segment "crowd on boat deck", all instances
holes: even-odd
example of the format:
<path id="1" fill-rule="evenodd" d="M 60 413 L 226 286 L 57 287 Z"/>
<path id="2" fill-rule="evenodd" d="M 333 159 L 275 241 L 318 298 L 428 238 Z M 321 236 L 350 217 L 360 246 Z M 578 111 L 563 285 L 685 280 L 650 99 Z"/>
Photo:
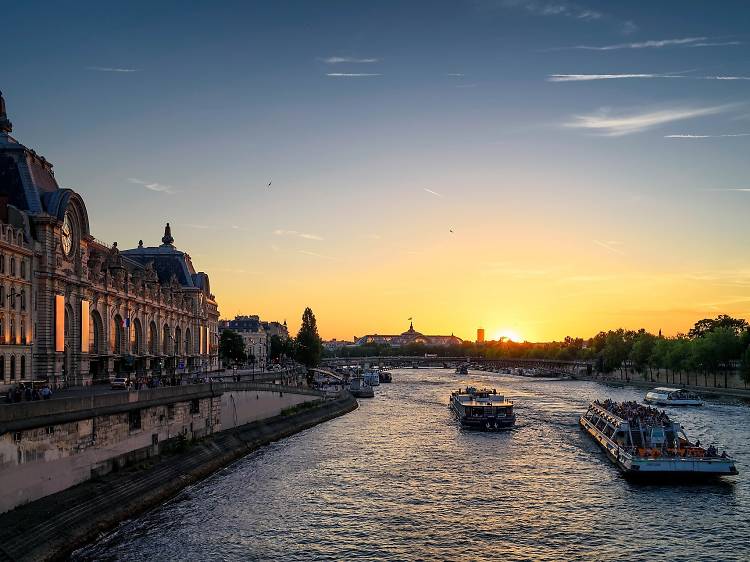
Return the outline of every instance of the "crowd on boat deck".
<path id="1" fill-rule="evenodd" d="M 631 426 L 651 427 L 652 426 L 665 426 L 670 424 L 671 422 L 666 412 L 639 403 L 634 401 L 622 402 L 617 402 L 607 399 L 603 403 L 597 400 L 595 403 L 620 418 L 629 422 Z"/>

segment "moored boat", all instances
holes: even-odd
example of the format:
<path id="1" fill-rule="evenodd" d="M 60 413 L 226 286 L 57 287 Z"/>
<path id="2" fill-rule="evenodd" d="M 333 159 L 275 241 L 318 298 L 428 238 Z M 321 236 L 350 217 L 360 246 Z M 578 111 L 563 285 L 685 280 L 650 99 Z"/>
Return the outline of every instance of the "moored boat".
<path id="1" fill-rule="evenodd" d="M 580 424 L 602 448 L 613 463 L 627 476 L 644 478 L 664 476 L 688 478 L 702 478 L 738 474 L 734 460 L 723 452 L 720 456 L 715 446 L 701 447 L 699 442 L 691 442 L 680 424 L 670 419 L 666 412 L 633 402 L 619 403 L 608 400 L 591 402 L 587 411 L 579 420 Z"/>
<path id="2" fill-rule="evenodd" d="M 392 381 L 392 376 L 390 372 L 386 371 L 381 371 L 377 374 L 379 374 L 379 379 L 380 383 L 391 383 Z"/>
<path id="3" fill-rule="evenodd" d="M 349 390 L 353 396 L 361 398 L 367 398 L 374 397 L 374 391 L 373 387 L 368 384 L 362 377 L 356 376 L 351 379 L 350 383 Z"/>
<path id="4" fill-rule="evenodd" d="M 380 378 L 379 373 L 375 370 L 366 370 L 362 376 L 365 382 L 372 387 L 380 385 Z"/>
<path id="5" fill-rule="evenodd" d="M 647 402 L 659 405 L 692 405 L 699 406 L 703 405 L 703 401 L 700 395 L 694 392 L 689 391 L 685 389 L 664 387 L 657 387 L 648 392 L 644 399 Z"/>
<path id="6" fill-rule="evenodd" d="M 515 423 L 516 418 L 512 401 L 506 399 L 494 389 L 483 389 L 479 390 L 473 387 L 467 387 L 451 394 L 450 406 L 463 426 L 486 430 L 495 430 L 511 428 Z"/>
<path id="7" fill-rule="evenodd" d="M 458 365 L 455 372 L 458 374 L 467 375 L 469 371 L 468 365 L 467 363 L 463 363 L 459 365 Z"/>

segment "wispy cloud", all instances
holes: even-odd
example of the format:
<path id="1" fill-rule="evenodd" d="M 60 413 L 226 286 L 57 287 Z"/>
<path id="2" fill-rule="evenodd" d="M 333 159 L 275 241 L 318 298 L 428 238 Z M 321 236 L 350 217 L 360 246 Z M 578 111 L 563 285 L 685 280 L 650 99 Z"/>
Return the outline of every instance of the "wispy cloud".
<path id="1" fill-rule="evenodd" d="M 731 105 L 696 108 L 674 108 L 627 115 L 613 115 L 610 109 L 604 108 L 593 114 L 574 116 L 573 120 L 565 125 L 566 127 L 585 129 L 607 136 L 616 137 L 641 132 L 667 123 L 716 114 L 727 110 Z"/>
<path id="2" fill-rule="evenodd" d="M 128 182 L 135 184 L 140 185 L 151 191 L 159 192 L 167 194 L 174 194 L 180 192 L 173 187 L 169 185 L 162 184 L 157 182 L 150 182 L 142 180 L 135 178 L 128 178 Z"/>
<path id="3" fill-rule="evenodd" d="M 624 252 L 618 247 L 623 243 L 618 241 L 607 241 L 593 240 L 594 244 L 595 244 L 611 252 L 619 254 L 624 256 Z"/>
<path id="4" fill-rule="evenodd" d="M 632 21 L 628 20 L 624 21 L 609 14 L 589 8 L 568 0 L 474 0 L 476 5 L 484 9 L 495 9 L 499 7 L 513 9 L 522 10 L 531 15 L 546 17 L 562 17 L 585 22 L 597 22 L 613 24 L 618 27 L 621 33 L 627 35 L 636 31 L 639 27 Z"/>
<path id="5" fill-rule="evenodd" d="M 750 192 L 750 188 L 707 188 L 700 191 L 717 192 Z"/>
<path id="6" fill-rule="evenodd" d="M 750 133 L 736 133 L 734 134 L 720 134 L 710 135 L 688 134 L 675 134 L 665 135 L 664 138 L 679 139 L 703 139 L 722 138 L 745 137 L 750 136 Z"/>
<path id="7" fill-rule="evenodd" d="M 584 45 L 577 45 L 573 46 L 556 48 L 550 50 L 579 50 L 606 51 L 626 49 L 655 49 L 669 47 L 707 47 L 730 46 L 743 44 L 739 41 L 711 42 L 708 37 L 687 37 L 682 38 L 650 40 L 639 42 L 620 43 L 600 46 Z"/>
<path id="8" fill-rule="evenodd" d="M 451 77 L 463 77 L 466 75 L 462 73 L 446 73 L 446 76 Z"/>
<path id="9" fill-rule="evenodd" d="M 331 77 L 377 77 L 382 76 L 382 74 L 376 73 L 327 73 L 326 76 Z"/>
<path id="10" fill-rule="evenodd" d="M 680 76 L 665 74 L 645 74 L 642 73 L 638 74 L 553 74 L 548 76 L 547 81 L 552 82 L 566 82 L 589 81 L 601 80 L 622 79 L 635 79 L 666 78 L 684 78 L 684 76 Z"/>
<path id="11" fill-rule="evenodd" d="M 552 74 L 547 77 L 547 81 L 552 82 L 568 82 L 589 81 L 619 79 L 675 79 L 698 80 L 750 80 L 749 76 L 687 76 L 683 74 L 673 73 L 625 73 L 623 74 Z"/>
<path id="12" fill-rule="evenodd" d="M 601 12 L 585 8 L 573 3 L 562 0 L 502 0 L 502 4 L 506 7 L 522 9 L 531 14 L 545 16 L 562 16 L 585 21 L 596 20 L 602 19 L 606 15 Z"/>
<path id="13" fill-rule="evenodd" d="M 339 56 L 330 56 L 332 57 L 321 58 L 322 61 L 328 64 L 355 63 L 357 64 L 362 63 L 375 63 L 381 60 L 377 58 L 362 58 Z"/>
<path id="14" fill-rule="evenodd" d="M 130 68 L 114 67 L 106 67 L 92 66 L 87 68 L 87 70 L 101 72 L 129 73 L 138 72 L 141 70 L 139 69 Z"/>
<path id="15" fill-rule="evenodd" d="M 309 240 L 313 240 L 320 241 L 324 240 L 323 237 L 313 234 L 305 233 L 294 230 L 274 229 L 274 234 L 278 236 L 293 236 Z"/>
<path id="16" fill-rule="evenodd" d="M 334 261 L 338 261 L 338 258 L 321 254 L 318 253 L 305 250 L 298 250 L 298 253 L 305 255 L 319 258 Z"/>
<path id="17" fill-rule="evenodd" d="M 440 197 L 438 198 L 443 198 L 443 195 L 437 192 L 427 188 L 423 188 L 424 191 L 435 196 Z"/>

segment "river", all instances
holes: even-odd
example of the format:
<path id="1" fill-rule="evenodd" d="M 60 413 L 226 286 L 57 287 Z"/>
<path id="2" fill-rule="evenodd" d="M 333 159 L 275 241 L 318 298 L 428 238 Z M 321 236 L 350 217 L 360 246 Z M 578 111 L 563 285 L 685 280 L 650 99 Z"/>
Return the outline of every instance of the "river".
<path id="1" fill-rule="evenodd" d="M 376 398 L 361 400 L 359 410 L 258 450 L 181 494 L 177 498 L 74 554 L 73 560 L 282 560 L 287 561 L 344 560 L 748 560 L 750 505 L 750 410 L 746 404 L 728 400 L 710 400 L 701 408 L 667 410 L 685 427 L 689 435 L 705 444 L 713 443 L 736 458 L 740 475 L 709 484 L 653 485 L 627 482 L 587 435 L 578 428 L 577 419 L 591 399 L 641 400 L 644 390 L 629 387 L 617 388 L 595 382 L 543 380 L 476 372 L 461 376 L 447 370 L 393 370 L 394 382 L 376 388 Z M 517 429 L 499 434 L 461 430 L 447 407 L 450 391 L 465 383 L 495 387 L 516 402 Z"/>

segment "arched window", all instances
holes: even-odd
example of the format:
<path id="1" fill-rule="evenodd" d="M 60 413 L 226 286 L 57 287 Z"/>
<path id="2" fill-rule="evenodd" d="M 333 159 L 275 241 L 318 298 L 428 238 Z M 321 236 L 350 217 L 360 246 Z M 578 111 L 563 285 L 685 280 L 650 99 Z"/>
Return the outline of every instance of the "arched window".
<path id="1" fill-rule="evenodd" d="M 16 270 L 16 265 L 15 258 L 13 257 L 11 257 L 10 264 L 10 274 L 11 276 L 15 276 Z"/>
<path id="2" fill-rule="evenodd" d="M 149 344 L 148 342 L 149 353 L 152 355 L 158 355 L 158 341 L 157 328 L 156 323 L 152 321 L 149 326 Z"/>
<path id="3" fill-rule="evenodd" d="M 182 333 L 180 328 L 176 326 L 175 330 L 174 341 L 174 354 L 177 355 L 181 355 L 181 335 Z"/>
<path id="4" fill-rule="evenodd" d="M 192 353 L 193 343 L 191 338 L 192 334 L 190 328 L 186 328 L 185 344 L 185 351 L 186 355 L 191 355 Z"/>
<path id="5" fill-rule="evenodd" d="M 136 318 L 133 321 L 133 329 L 134 333 L 133 348 L 133 355 L 140 355 L 144 352 L 143 345 L 143 331 L 140 319 Z"/>
<path id="6" fill-rule="evenodd" d="M 16 360 L 14 355 L 12 355 L 10 359 L 10 379 L 13 380 L 15 379 L 15 372 Z"/>
<path id="7" fill-rule="evenodd" d="M 113 352 L 118 355 L 120 355 L 127 351 L 124 345 L 125 335 L 124 322 L 121 316 L 118 313 L 114 318 L 114 327 Z"/>
<path id="8" fill-rule="evenodd" d="M 26 360 L 25 356 L 21 356 L 20 361 L 20 377 L 22 381 L 26 378 Z"/>

